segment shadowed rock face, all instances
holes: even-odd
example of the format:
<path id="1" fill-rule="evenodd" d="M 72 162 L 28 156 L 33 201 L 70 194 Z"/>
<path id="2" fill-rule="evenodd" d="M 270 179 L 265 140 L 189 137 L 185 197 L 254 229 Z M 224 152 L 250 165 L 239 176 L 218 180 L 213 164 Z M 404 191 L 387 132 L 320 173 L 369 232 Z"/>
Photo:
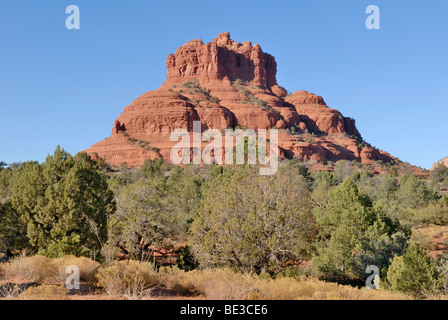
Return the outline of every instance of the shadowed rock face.
<path id="1" fill-rule="evenodd" d="M 252 45 L 249 41 L 241 43 L 231 41 L 229 33 L 222 33 L 210 43 L 205 44 L 200 40 L 193 40 L 178 48 L 175 54 L 169 54 L 167 61 L 167 79 L 159 89 L 145 93 L 133 101 L 114 122 L 111 136 L 86 150 L 90 154 L 101 157 L 114 166 L 118 166 L 124 162 L 133 166 L 141 166 L 146 159 L 161 158 L 169 160 L 171 148 L 178 142 L 169 141 L 172 130 L 182 128 L 192 132 L 193 121 L 201 121 L 203 129 L 211 128 L 224 129 L 239 126 L 243 128 L 262 129 L 278 128 L 280 132 L 279 141 L 281 156 L 286 158 L 297 157 L 303 160 L 314 160 L 321 162 L 343 160 L 354 160 L 365 162 L 397 160 L 386 153 L 366 146 L 360 149 L 360 135 L 353 119 L 345 117 L 337 110 L 329 108 L 321 97 L 305 91 L 298 91 L 288 95 L 286 90 L 277 84 L 276 76 L 277 64 L 273 56 L 263 52 L 258 44 Z M 314 133 L 318 136 L 310 138 L 309 133 Z"/>

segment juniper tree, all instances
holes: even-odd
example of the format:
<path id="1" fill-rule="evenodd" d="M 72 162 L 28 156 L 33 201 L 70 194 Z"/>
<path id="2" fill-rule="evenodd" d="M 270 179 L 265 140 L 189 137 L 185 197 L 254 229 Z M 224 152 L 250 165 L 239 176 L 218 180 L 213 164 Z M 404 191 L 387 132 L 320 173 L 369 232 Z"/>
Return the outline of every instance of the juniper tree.
<path id="1" fill-rule="evenodd" d="M 26 235 L 26 225 L 21 221 L 20 217 L 17 213 L 12 207 L 10 202 L 3 203 L 5 204 L 0 203 L 0 248 L 5 249 L 16 250 L 26 248 L 28 241 Z"/>
<path id="2" fill-rule="evenodd" d="M 142 179 L 124 188 L 117 200 L 117 212 L 111 216 L 110 224 L 110 244 L 118 246 L 128 251 L 132 257 L 142 260 L 147 260 L 151 258 L 152 250 L 165 246 L 168 239 L 176 234 L 177 221 L 169 202 L 167 186 L 163 177 L 157 177 L 152 179 Z"/>
<path id="3" fill-rule="evenodd" d="M 389 282 L 391 290 L 395 290 L 410 294 L 418 298 L 422 298 L 427 294 L 433 294 L 438 287 L 437 282 L 437 271 L 433 261 L 428 252 L 421 248 L 417 243 L 412 243 L 403 255 L 395 257 L 387 272 L 387 281 Z"/>
<path id="4" fill-rule="evenodd" d="M 319 231 L 317 246 L 317 255 L 312 261 L 317 271 L 329 277 L 364 277 L 367 266 L 375 265 L 384 270 L 389 265 L 393 255 L 402 253 L 406 246 L 408 235 L 407 231 L 401 228 L 399 224 L 393 221 L 382 212 L 374 208 L 371 200 L 363 191 L 359 190 L 355 183 L 348 177 L 343 183 L 330 192 L 328 202 L 325 208 L 320 207 L 315 210 L 317 226 Z"/>
<path id="5" fill-rule="evenodd" d="M 243 272 L 249 272 L 277 274 L 290 265 L 295 265 L 306 259 L 310 258 L 311 248 L 314 232 L 314 221 L 311 212 L 311 204 L 306 183 L 300 175 L 280 172 L 273 176 L 261 176 L 254 170 L 245 170 L 234 175 L 228 183 L 213 185 L 199 210 L 196 218 L 191 226 L 188 239 L 194 255 L 202 267 L 221 267 L 226 266 L 233 267 Z"/>
<path id="6" fill-rule="evenodd" d="M 109 189 L 104 174 L 98 170 L 96 163 L 88 157 L 82 156 L 73 158 L 68 152 L 58 146 L 53 155 L 47 157 L 45 162 L 40 165 L 36 163 L 28 163 L 21 166 L 13 187 L 13 194 L 11 198 L 12 205 L 27 226 L 27 235 L 30 244 L 37 252 L 50 256 L 59 256 L 67 254 L 90 256 L 97 256 L 107 240 L 107 218 L 115 209 L 113 194 Z"/>

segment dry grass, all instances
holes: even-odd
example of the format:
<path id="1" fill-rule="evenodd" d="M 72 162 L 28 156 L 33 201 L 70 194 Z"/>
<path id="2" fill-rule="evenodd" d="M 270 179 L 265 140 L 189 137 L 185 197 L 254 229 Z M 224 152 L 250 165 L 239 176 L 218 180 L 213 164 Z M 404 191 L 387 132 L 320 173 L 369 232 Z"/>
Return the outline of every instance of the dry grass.
<path id="1" fill-rule="evenodd" d="M 96 276 L 99 286 L 104 288 L 106 293 L 109 295 L 120 296 L 129 299 L 134 299 L 147 298 L 151 296 L 151 289 L 155 287 L 158 283 L 158 275 L 152 264 L 146 262 L 130 261 L 120 261 L 107 264 L 98 269 Z"/>
<path id="2" fill-rule="evenodd" d="M 223 300 L 378 300 L 412 299 L 411 297 L 385 290 L 369 290 L 319 281 L 315 278 L 302 276 L 298 279 L 292 278 L 263 279 L 255 275 L 235 273 L 229 269 L 183 271 L 176 268 L 160 268 L 158 273 L 152 264 L 135 261 L 120 261 L 101 265 L 86 258 L 78 258 L 71 256 L 53 260 L 41 256 L 19 257 L 1 266 L 6 279 L 15 279 L 19 278 L 32 283 L 41 283 L 47 280 L 56 280 L 61 281 L 65 279 L 65 268 L 69 265 L 79 266 L 81 279 L 98 285 L 108 297 L 131 299 L 143 299 L 153 297 L 154 289 L 164 287 L 177 297 L 186 297 L 202 299 Z M 18 286 L 7 286 L 2 298 L 39 299 L 68 299 L 67 290 L 61 285 L 44 285 L 29 288 L 21 294 Z"/>
<path id="3" fill-rule="evenodd" d="M 43 256 L 36 256 L 28 257 L 24 256 L 20 256 L 13 259 L 4 266 L 4 277 L 6 280 L 11 279 L 15 279 L 19 278 L 33 283 L 40 283 L 53 277 L 56 272 L 56 268 L 53 263 L 51 259 Z"/>
<path id="4" fill-rule="evenodd" d="M 378 290 L 358 289 L 358 288 L 320 281 L 314 278 L 306 278 L 304 277 L 298 280 L 291 278 L 281 278 L 273 280 L 258 280 L 253 285 L 253 291 L 248 299 L 279 300 L 398 300 L 411 299 L 411 297 L 396 293 L 384 290 Z"/>
<path id="5" fill-rule="evenodd" d="M 412 232 L 412 239 L 420 243 L 424 248 L 428 249 L 434 258 L 437 254 L 441 254 L 447 247 L 445 243 L 448 239 L 448 226 L 426 225 L 425 226 L 413 229 Z"/>
<path id="6" fill-rule="evenodd" d="M 444 239 L 448 238 L 448 226 L 427 225 L 427 226 L 422 227 L 413 229 L 413 236 L 417 237 L 421 236 L 426 238 L 429 239 L 438 239 L 442 238 Z"/>
<path id="7" fill-rule="evenodd" d="M 299 279 L 290 278 L 268 279 L 261 279 L 254 275 L 247 275 L 237 274 L 228 269 L 210 270 L 197 270 L 189 272 L 174 269 L 172 270 L 166 269 L 160 272 L 161 281 L 170 289 L 175 291 L 179 294 L 191 293 L 195 293 L 200 295 L 207 299 L 232 300 L 238 299 L 239 300 L 394 300 L 411 299 L 411 297 L 396 293 L 384 290 L 376 290 L 358 289 L 353 287 L 324 282 L 316 279 L 303 277 Z"/>
<path id="8" fill-rule="evenodd" d="M 73 265 L 79 268 L 80 276 L 80 280 L 85 282 L 92 283 L 96 281 L 95 275 L 100 265 L 99 263 L 84 257 L 66 256 L 62 258 L 53 259 L 53 263 L 55 267 L 56 272 L 54 277 L 54 281 L 60 282 L 64 282 L 67 277 L 66 268 Z"/>
<path id="9" fill-rule="evenodd" d="M 0 298 L 4 299 L 9 300 L 17 299 L 20 295 L 26 288 L 26 285 L 13 283 L 5 283 L 1 285 L 0 286 Z"/>
<path id="10" fill-rule="evenodd" d="M 60 258 L 52 259 L 42 256 L 18 256 L 7 263 L 0 265 L 0 278 L 7 280 L 20 279 L 34 283 L 41 283 L 47 281 L 60 282 L 64 282 L 68 275 L 66 272 L 66 268 L 73 265 L 78 267 L 80 272 L 80 280 L 86 282 L 92 283 L 96 281 L 95 275 L 100 265 L 99 263 L 84 257 L 67 256 Z"/>
<path id="11" fill-rule="evenodd" d="M 208 299 L 219 300 L 236 300 L 246 299 L 251 291 L 250 281 L 253 281 L 253 277 L 249 275 L 243 275 L 235 273 L 229 269 L 205 270 L 195 270 L 187 272 L 174 268 L 167 268 L 159 270 L 160 281 L 170 289 L 181 295 L 201 295 Z"/>
<path id="12" fill-rule="evenodd" d="M 27 300 L 68 300 L 68 296 L 69 290 L 63 286 L 57 285 L 42 285 L 35 287 L 31 287 L 24 292 L 20 295 L 20 299 Z"/>
<path id="13" fill-rule="evenodd" d="M 0 263 L 0 280 L 5 279 L 6 275 L 5 276 L 6 268 L 6 264 L 4 263 Z"/>

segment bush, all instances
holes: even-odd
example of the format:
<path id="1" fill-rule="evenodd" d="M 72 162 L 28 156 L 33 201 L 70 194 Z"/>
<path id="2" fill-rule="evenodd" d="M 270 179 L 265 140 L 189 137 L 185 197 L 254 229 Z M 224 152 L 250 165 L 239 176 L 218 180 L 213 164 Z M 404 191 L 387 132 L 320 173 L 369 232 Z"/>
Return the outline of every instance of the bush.
<path id="1" fill-rule="evenodd" d="M 401 256 L 396 256 L 393 260 L 387 272 L 387 280 L 389 283 L 392 290 L 400 291 L 407 294 L 410 294 L 417 298 L 422 298 L 429 293 L 431 295 L 437 279 L 436 270 L 432 259 L 425 250 L 422 249 L 417 243 L 413 243 L 409 247 L 405 254 Z"/>
<path id="2" fill-rule="evenodd" d="M 166 288 L 173 291 L 178 295 L 187 296 L 196 294 L 200 293 L 196 292 L 194 286 L 190 286 L 185 283 L 186 273 L 185 271 L 180 269 L 176 266 L 172 267 L 163 267 L 159 268 L 159 282 L 166 286 Z"/>
<path id="3" fill-rule="evenodd" d="M 107 264 L 99 268 L 96 278 L 98 279 L 98 285 L 104 288 L 108 295 L 115 295 L 122 296 L 129 299 L 135 299 L 145 297 L 150 295 L 151 289 L 158 284 L 158 276 L 152 264 L 145 262 L 132 260 L 128 261 L 120 261 Z"/>
<path id="4" fill-rule="evenodd" d="M 43 285 L 35 287 L 31 287 L 21 294 L 19 298 L 26 300 L 67 300 L 69 291 L 68 289 L 62 286 L 56 285 Z"/>
<path id="5" fill-rule="evenodd" d="M 268 273 L 273 274 L 283 271 L 286 266 L 300 263 L 310 257 L 312 248 L 311 244 L 315 231 L 309 194 L 306 185 L 301 176 L 282 172 L 272 176 L 260 176 L 256 170 L 234 175 L 227 184 L 216 184 L 202 203 L 189 231 L 188 241 L 195 257 L 202 267 L 233 267 L 242 272 Z"/>
<path id="6" fill-rule="evenodd" d="M 7 282 L 9 283 L 4 283 L 0 285 L 0 299 L 5 299 L 10 300 L 17 299 L 20 295 L 22 293 L 28 288 L 31 286 L 29 284 L 19 283 L 20 284 L 15 283 Z"/>
<path id="7" fill-rule="evenodd" d="M 250 283 L 252 282 L 252 277 L 248 275 L 236 274 L 229 269 L 222 269 L 224 270 L 219 270 L 204 272 L 198 278 L 198 285 L 201 290 L 208 299 L 217 300 L 237 300 L 248 299 L 251 291 Z"/>
<path id="8" fill-rule="evenodd" d="M 254 300 L 341 300 L 396 300 L 409 299 L 410 297 L 400 294 L 396 294 L 383 290 L 361 290 L 353 287 L 320 281 L 314 278 L 307 278 L 303 277 L 297 280 L 290 278 L 284 278 L 256 281 L 253 285 L 253 292 L 249 295 L 249 299 Z"/>
<path id="9" fill-rule="evenodd" d="M 161 281 L 170 289 L 174 291 L 178 294 L 193 294 L 200 295 L 207 299 L 230 300 L 306 300 L 373 300 L 410 299 L 411 297 L 402 294 L 389 292 L 385 290 L 369 290 L 359 289 L 349 286 L 339 285 L 335 283 L 328 283 L 320 281 L 315 278 L 300 277 L 299 279 L 282 277 L 277 279 L 263 279 L 255 275 L 236 273 L 230 269 L 216 269 L 196 270 L 189 272 L 185 272 L 176 268 L 166 268 L 160 270 Z"/>
<path id="10" fill-rule="evenodd" d="M 196 269 L 198 266 L 198 264 L 193 255 L 191 252 L 190 248 L 188 245 L 182 248 L 181 248 L 176 251 L 179 255 L 179 256 L 176 262 L 176 266 L 180 269 L 182 270 L 189 271 Z"/>
<path id="11" fill-rule="evenodd" d="M 56 273 L 56 267 L 49 258 L 42 256 L 34 256 L 30 257 L 20 256 L 15 258 L 8 263 L 5 269 L 5 278 L 8 279 L 19 278 L 35 283 L 40 283 L 46 280 L 50 279 L 54 277 Z"/>
<path id="12" fill-rule="evenodd" d="M 437 291 L 441 293 L 442 295 L 447 296 L 448 296 L 448 255 L 446 252 L 442 254 L 437 256 L 435 260 L 435 265 L 438 277 L 438 286 Z"/>
<path id="13" fill-rule="evenodd" d="M 187 80 L 185 83 L 181 84 L 184 86 L 182 87 L 191 88 L 198 88 L 199 86 L 199 81 L 196 79 L 189 79 L 191 80 Z"/>
<path id="14" fill-rule="evenodd" d="M 448 207 L 440 202 L 434 202 L 424 207 L 417 209 L 412 210 L 413 216 L 414 221 L 422 222 L 428 224 L 436 224 L 434 225 L 444 226 L 448 224 Z"/>
<path id="15" fill-rule="evenodd" d="M 215 103 L 218 103 L 219 105 L 220 101 L 217 97 L 212 97 L 214 96 L 210 97 L 210 100 Z"/>
<path id="16" fill-rule="evenodd" d="M 376 265 L 381 269 L 389 267 L 391 257 L 404 251 L 408 236 L 402 229 L 399 224 L 394 222 L 382 212 L 374 208 L 370 197 L 357 187 L 353 180 L 346 178 L 344 182 L 329 193 L 326 209 L 315 209 L 316 221 L 320 232 L 319 236 L 320 240 L 317 244 L 317 255 L 312 261 L 317 271 L 329 278 L 337 279 L 346 277 L 355 278 L 364 278 L 366 267 L 370 265 Z"/>
<path id="17" fill-rule="evenodd" d="M 47 157 L 45 162 L 41 164 L 30 164 L 20 168 L 14 182 L 11 198 L 12 207 L 18 214 L 22 222 L 26 227 L 26 236 L 29 240 L 29 247 L 40 254 L 52 257 L 57 257 L 69 254 L 88 256 L 98 255 L 107 238 L 107 216 L 115 211 L 114 195 L 108 187 L 107 179 L 100 162 L 93 160 L 85 153 L 80 153 L 73 157 L 63 149 L 58 146 L 53 155 Z"/>
<path id="18" fill-rule="evenodd" d="M 315 139 L 311 137 L 308 138 L 304 141 L 308 143 L 311 144 L 315 144 Z"/>
<path id="19" fill-rule="evenodd" d="M 126 248 L 131 257 L 142 261 L 151 259 L 152 255 L 152 245 L 156 248 L 164 247 L 168 244 L 166 239 L 168 239 L 178 232 L 175 214 L 171 209 L 171 205 L 168 200 L 168 190 L 166 182 L 164 178 L 159 176 L 152 179 L 148 178 L 144 178 L 124 188 L 118 198 L 118 209 L 116 213 L 110 217 L 110 223 L 115 227 L 110 231 L 109 238 L 110 243 L 118 243 Z"/>
<path id="20" fill-rule="evenodd" d="M 432 170 L 431 170 L 429 175 L 429 179 L 435 182 L 440 183 L 446 179 L 448 178 L 448 168 L 443 164 L 439 164 L 439 165 Z"/>
<path id="21" fill-rule="evenodd" d="M 243 275 L 235 272 L 227 268 L 214 270 L 210 269 L 200 270 L 185 272 L 177 268 L 166 268 L 160 270 L 161 281 L 170 289 L 179 294 L 188 295 L 203 295 L 206 299 L 221 300 L 242 300 L 247 299 L 250 292 L 250 285 L 252 278 L 250 275 Z"/>
<path id="22" fill-rule="evenodd" d="M 99 263 L 84 257 L 66 256 L 62 258 L 58 258 L 53 260 L 53 264 L 55 265 L 56 273 L 54 279 L 56 281 L 65 281 L 67 277 L 66 268 L 69 266 L 74 265 L 79 268 L 80 276 L 80 280 L 91 283 L 95 281 L 95 275 L 100 265 Z"/>

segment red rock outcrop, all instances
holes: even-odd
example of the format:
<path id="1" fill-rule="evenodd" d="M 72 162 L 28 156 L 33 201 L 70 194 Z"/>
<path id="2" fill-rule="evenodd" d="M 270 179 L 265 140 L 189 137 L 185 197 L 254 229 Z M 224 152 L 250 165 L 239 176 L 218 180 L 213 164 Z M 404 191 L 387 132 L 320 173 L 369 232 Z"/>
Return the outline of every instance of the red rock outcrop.
<path id="1" fill-rule="evenodd" d="M 340 133 L 346 133 L 350 135 L 359 136 L 359 132 L 356 128 L 355 123 L 353 119 L 343 117 L 339 111 L 327 107 L 322 97 L 313 94 L 306 91 L 297 91 L 285 99 L 285 102 L 294 106 L 301 119 L 306 125 L 308 129 L 314 132 L 322 132 L 327 134 Z"/>
<path id="2" fill-rule="evenodd" d="M 263 52 L 258 44 L 252 46 L 251 42 L 238 43 L 230 39 L 230 33 L 222 33 L 210 43 L 203 44 L 202 40 L 194 40 L 190 41 L 176 50 L 176 54 L 170 54 L 167 60 L 167 82 L 174 83 L 182 82 L 189 78 L 201 79 L 204 82 L 215 80 L 223 80 L 225 77 L 231 81 L 238 79 L 245 81 L 250 81 L 253 85 L 265 88 L 269 88 L 277 84 L 276 79 L 276 71 L 277 65 L 274 57 L 268 54 Z"/>
<path id="3" fill-rule="evenodd" d="M 344 159 L 369 163 L 378 160 L 386 161 L 397 160 L 388 154 L 370 147 L 362 141 L 353 119 L 345 117 L 337 110 L 329 108 L 321 97 L 305 91 L 298 91 L 288 95 L 286 90 L 277 84 L 276 75 L 277 63 L 273 56 L 263 52 L 260 45 L 249 42 L 240 43 L 230 40 L 230 33 L 222 33 L 210 43 L 205 44 L 200 40 L 193 40 L 178 48 L 175 53 L 168 56 L 167 63 L 167 79 L 159 89 L 145 93 L 132 102 L 115 121 L 110 137 L 92 146 L 86 152 L 102 157 L 113 166 L 118 166 L 124 162 L 133 166 L 140 166 L 149 158 L 162 158 L 169 160 L 171 148 L 178 142 L 170 142 L 170 133 L 176 129 L 182 128 L 192 131 L 193 121 L 201 121 L 203 129 L 211 128 L 224 129 L 236 127 L 259 129 L 279 128 L 280 156 L 287 158 L 297 157 L 302 160 L 312 160 L 322 163 Z"/>
<path id="4" fill-rule="evenodd" d="M 434 163 L 433 166 L 430 170 L 433 170 L 437 167 L 442 164 L 446 167 L 448 167 L 448 157 L 446 157 Z"/>

